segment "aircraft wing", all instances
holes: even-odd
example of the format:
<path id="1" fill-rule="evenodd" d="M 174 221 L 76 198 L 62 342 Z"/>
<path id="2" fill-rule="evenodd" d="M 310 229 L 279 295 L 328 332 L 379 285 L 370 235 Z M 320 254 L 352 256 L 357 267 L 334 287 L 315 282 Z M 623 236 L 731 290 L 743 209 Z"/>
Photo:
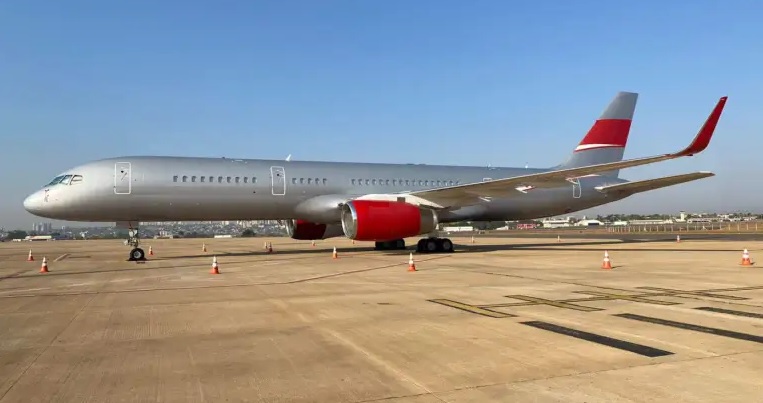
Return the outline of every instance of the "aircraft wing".
<path id="1" fill-rule="evenodd" d="M 702 152 L 708 146 L 728 97 L 721 97 L 717 104 L 689 146 L 680 151 L 668 154 L 640 158 L 566 169 L 554 170 L 535 174 L 523 175 L 514 177 L 412 192 L 408 194 L 426 200 L 440 208 L 453 207 L 473 204 L 484 198 L 497 197 L 505 197 L 517 192 L 525 193 L 534 189 L 567 186 L 578 178 L 589 175 L 593 175 L 604 172 L 649 164 L 693 155 Z"/>
<path id="2" fill-rule="evenodd" d="M 699 172 L 652 179 L 637 181 L 605 186 L 596 187 L 597 190 L 603 193 L 622 194 L 633 194 L 652 190 L 705 178 L 715 176 L 712 172 L 701 171 Z"/>

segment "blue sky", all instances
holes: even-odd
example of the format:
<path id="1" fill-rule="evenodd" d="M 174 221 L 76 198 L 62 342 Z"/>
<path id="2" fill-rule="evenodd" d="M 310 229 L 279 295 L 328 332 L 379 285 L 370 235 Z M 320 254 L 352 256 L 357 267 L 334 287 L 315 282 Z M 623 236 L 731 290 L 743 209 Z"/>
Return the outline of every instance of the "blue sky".
<path id="1" fill-rule="evenodd" d="M 551 166 L 565 159 L 615 93 L 621 89 L 641 93 L 625 158 L 675 151 L 688 144 L 719 97 L 729 95 L 728 105 L 709 149 L 696 157 L 622 171 L 625 178 L 638 179 L 702 170 L 717 172 L 713 178 L 637 196 L 596 211 L 763 210 L 760 175 L 763 53 L 758 50 L 763 28 L 759 21 L 763 4 L 755 1 L 629 2 L 595 1 L 456 1 L 452 0 L 328 1 L 79 1 L 6 0 L 0 3 L 0 156 L 4 167 L 1 171 L 0 226 L 27 228 L 38 219 L 22 211 L 21 200 L 65 168 L 103 157 L 137 154 L 282 158 L 291 153 L 294 159 L 509 166 Z"/>

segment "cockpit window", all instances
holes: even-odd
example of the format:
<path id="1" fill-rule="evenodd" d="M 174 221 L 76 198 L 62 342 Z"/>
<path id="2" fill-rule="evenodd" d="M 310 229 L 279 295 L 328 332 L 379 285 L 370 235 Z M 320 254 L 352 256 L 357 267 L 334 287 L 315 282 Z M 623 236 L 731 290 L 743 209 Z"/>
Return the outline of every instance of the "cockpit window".
<path id="1" fill-rule="evenodd" d="M 54 186 L 59 184 L 68 185 L 72 183 L 82 182 L 82 175 L 61 175 L 56 177 L 49 183 L 44 187 L 49 187 Z"/>
<path id="2" fill-rule="evenodd" d="M 73 175 L 66 175 L 61 179 L 60 184 L 65 185 L 69 185 L 71 179 Z"/>
<path id="3" fill-rule="evenodd" d="M 58 184 L 64 177 L 64 175 L 63 175 L 55 177 L 51 182 L 44 186 L 47 187 L 52 186 Z"/>

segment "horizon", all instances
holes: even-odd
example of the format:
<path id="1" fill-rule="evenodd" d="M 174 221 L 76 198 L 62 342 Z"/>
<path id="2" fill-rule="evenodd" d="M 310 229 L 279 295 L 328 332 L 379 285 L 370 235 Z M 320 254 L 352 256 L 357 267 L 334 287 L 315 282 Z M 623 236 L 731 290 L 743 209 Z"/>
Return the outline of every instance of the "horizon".
<path id="1" fill-rule="evenodd" d="M 689 143 L 720 96 L 730 97 L 710 146 L 698 156 L 622 170 L 620 177 L 636 180 L 703 170 L 715 172 L 714 177 L 634 196 L 573 215 L 693 211 L 763 211 L 763 193 L 747 185 L 756 183 L 761 162 L 747 153 L 763 146 L 757 109 L 763 100 L 757 68 L 763 56 L 750 51 L 763 29 L 740 3 L 728 4 L 699 0 L 691 6 L 650 1 L 605 8 L 603 2 L 511 4 L 491 0 L 470 4 L 452 1 L 392 2 L 383 4 L 332 1 L 319 4 L 296 0 L 291 3 L 237 3 L 225 8 L 209 8 L 199 1 L 94 5 L 80 1 L 45 5 L 45 13 L 33 2 L 6 2 L 0 6 L 0 34 L 17 40 L 0 42 L 0 130 L 12 139 L 0 152 L 4 164 L 0 227 L 25 229 L 40 221 L 69 226 L 113 225 L 49 220 L 25 212 L 21 201 L 60 172 L 88 161 L 122 155 L 167 155 L 210 158 L 298 160 L 542 168 L 564 161 L 618 90 L 640 93 L 625 159 L 677 151 Z"/>

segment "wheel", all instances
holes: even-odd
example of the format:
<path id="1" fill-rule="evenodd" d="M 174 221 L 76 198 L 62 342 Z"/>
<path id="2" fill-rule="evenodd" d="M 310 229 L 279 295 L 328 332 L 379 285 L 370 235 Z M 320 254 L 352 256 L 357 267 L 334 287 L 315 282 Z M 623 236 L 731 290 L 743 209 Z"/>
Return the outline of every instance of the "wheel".
<path id="1" fill-rule="evenodd" d="M 431 253 L 436 252 L 438 248 L 437 241 L 436 239 L 427 239 L 425 242 L 424 246 L 427 253 Z"/>
<path id="2" fill-rule="evenodd" d="M 131 250 L 130 255 L 129 261 L 140 261 L 145 260 L 145 252 L 140 248 L 135 248 Z"/>
<path id="3" fill-rule="evenodd" d="M 399 250 L 403 250 L 406 249 L 405 241 L 403 239 L 399 239 L 395 241 L 395 248 Z"/>
<path id="4" fill-rule="evenodd" d="M 451 240 L 447 238 L 441 239 L 442 249 L 445 252 L 453 252 L 453 245 Z"/>

